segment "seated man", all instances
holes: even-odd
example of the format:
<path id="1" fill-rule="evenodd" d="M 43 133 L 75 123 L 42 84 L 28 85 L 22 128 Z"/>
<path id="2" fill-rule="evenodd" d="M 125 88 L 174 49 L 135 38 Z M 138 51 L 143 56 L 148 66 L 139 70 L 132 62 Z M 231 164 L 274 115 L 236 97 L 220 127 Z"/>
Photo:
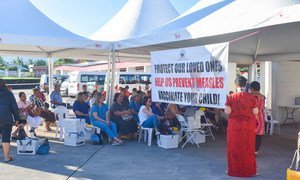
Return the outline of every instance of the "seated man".
<path id="1" fill-rule="evenodd" d="M 76 118 L 81 119 L 85 119 L 85 122 L 88 124 L 92 123 L 90 122 L 89 113 L 90 107 L 88 103 L 86 103 L 87 98 L 88 98 L 86 93 L 82 92 L 81 92 L 79 93 L 78 94 L 77 99 L 74 103 L 73 106 L 73 110 L 76 116 Z"/>
<path id="2" fill-rule="evenodd" d="M 53 109 L 57 107 L 58 106 L 65 106 L 65 105 L 62 100 L 62 97 L 60 91 L 60 85 L 55 85 L 54 87 L 54 91 L 52 91 L 51 95 L 50 93 L 50 98 L 51 106 Z"/>

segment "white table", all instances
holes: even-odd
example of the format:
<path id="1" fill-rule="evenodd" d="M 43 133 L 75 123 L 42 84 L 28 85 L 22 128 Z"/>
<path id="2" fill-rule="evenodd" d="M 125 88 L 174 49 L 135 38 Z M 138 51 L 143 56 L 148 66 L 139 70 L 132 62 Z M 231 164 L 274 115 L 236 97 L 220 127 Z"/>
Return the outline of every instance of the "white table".
<path id="1" fill-rule="evenodd" d="M 285 124 L 286 121 L 290 119 L 291 121 L 292 119 L 295 124 L 294 113 L 295 111 L 299 109 L 300 109 L 300 105 L 279 105 L 279 107 L 284 108 L 286 111 L 286 117 L 283 124 Z"/>

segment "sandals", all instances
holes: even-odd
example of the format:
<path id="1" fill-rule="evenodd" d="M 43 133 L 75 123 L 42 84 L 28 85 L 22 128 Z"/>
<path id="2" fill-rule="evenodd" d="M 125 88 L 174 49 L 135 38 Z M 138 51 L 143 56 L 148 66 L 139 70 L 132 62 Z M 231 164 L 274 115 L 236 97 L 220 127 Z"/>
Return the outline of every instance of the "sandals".
<path id="1" fill-rule="evenodd" d="M 8 163 L 12 161 L 14 161 L 14 158 L 12 157 L 10 157 L 9 160 L 6 160 L 3 162 Z"/>

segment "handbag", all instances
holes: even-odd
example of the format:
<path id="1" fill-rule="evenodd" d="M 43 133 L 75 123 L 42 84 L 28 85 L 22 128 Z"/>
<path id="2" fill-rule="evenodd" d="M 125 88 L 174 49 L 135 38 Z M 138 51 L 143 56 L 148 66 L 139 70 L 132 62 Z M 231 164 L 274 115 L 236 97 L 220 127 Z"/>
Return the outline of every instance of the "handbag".
<path id="1" fill-rule="evenodd" d="M 93 134 L 91 137 L 92 144 L 95 145 L 103 145 L 103 138 L 101 134 Z"/>
<path id="2" fill-rule="evenodd" d="M 28 111 L 28 115 L 32 117 L 35 117 L 40 115 L 43 109 L 41 108 L 36 108 Z"/>
<path id="3" fill-rule="evenodd" d="M 299 180 L 300 178 L 300 172 L 299 168 L 300 162 L 300 131 L 298 134 L 298 147 L 296 151 L 295 152 L 292 162 L 290 166 L 287 170 L 287 175 L 286 179 L 289 180 Z"/>
<path id="4" fill-rule="evenodd" d="M 26 114 L 21 114 L 19 115 L 20 119 L 21 120 L 25 120 L 26 122 L 28 115 L 27 114 L 25 115 Z"/>
<path id="5" fill-rule="evenodd" d="M 133 116 L 131 115 L 126 115 L 122 116 L 122 119 L 125 121 L 129 121 L 133 119 Z"/>
<path id="6" fill-rule="evenodd" d="M 19 130 L 18 135 L 18 140 L 24 140 L 27 136 L 27 135 L 24 129 L 23 128 Z"/>
<path id="7" fill-rule="evenodd" d="M 37 154 L 41 155 L 45 155 L 49 153 L 50 149 L 50 146 L 48 138 L 46 138 L 43 143 L 38 149 Z"/>

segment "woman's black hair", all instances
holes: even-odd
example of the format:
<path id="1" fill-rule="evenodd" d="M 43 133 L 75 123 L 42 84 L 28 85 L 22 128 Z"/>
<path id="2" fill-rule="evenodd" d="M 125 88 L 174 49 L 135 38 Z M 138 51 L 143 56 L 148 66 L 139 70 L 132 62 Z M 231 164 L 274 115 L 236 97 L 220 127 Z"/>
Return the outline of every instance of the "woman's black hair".
<path id="1" fill-rule="evenodd" d="M 94 104 L 98 105 L 101 98 L 103 97 L 101 93 L 98 93 L 95 99 L 95 100 Z"/>
<path id="2" fill-rule="evenodd" d="M 142 100 L 142 105 L 146 105 L 147 101 L 152 98 L 149 96 L 144 96 Z"/>
<path id="3" fill-rule="evenodd" d="M 21 96 L 23 95 L 27 95 L 23 92 L 19 92 L 19 98 L 23 97 Z"/>
<path id="4" fill-rule="evenodd" d="M 114 101 L 115 103 L 120 95 L 120 93 L 116 93 L 114 96 L 113 102 Z"/>
<path id="5" fill-rule="evenodd" d="M 250 89 L 253 89 L 255 91 L 260 91 L 260 87 L 261 89 L 260 84 L 260 83 L 256 81 L 254 81 L 250 83 Z"/>
<path id="6" fill-rule="evenodd" d="M 96 94 L 94 93 L 98 93 L 98 90 L 94 90 L 92 93 L 92 97 Z"/>
<path id="7" fill-rule="evenodd" d="M 1 79 L 0 80 L 0 89 L 4 89 L 7 88 L 6 85 L 6 84 L 5 80 Z"/>
<path id="8" fill-rule="evenodd" d="M 242 87 L 246 87 L 247 79 L 246 78 L 242 76 L 238 76 L 235 80 L 234 83 L 237 85 L 235 86 Z"/>

